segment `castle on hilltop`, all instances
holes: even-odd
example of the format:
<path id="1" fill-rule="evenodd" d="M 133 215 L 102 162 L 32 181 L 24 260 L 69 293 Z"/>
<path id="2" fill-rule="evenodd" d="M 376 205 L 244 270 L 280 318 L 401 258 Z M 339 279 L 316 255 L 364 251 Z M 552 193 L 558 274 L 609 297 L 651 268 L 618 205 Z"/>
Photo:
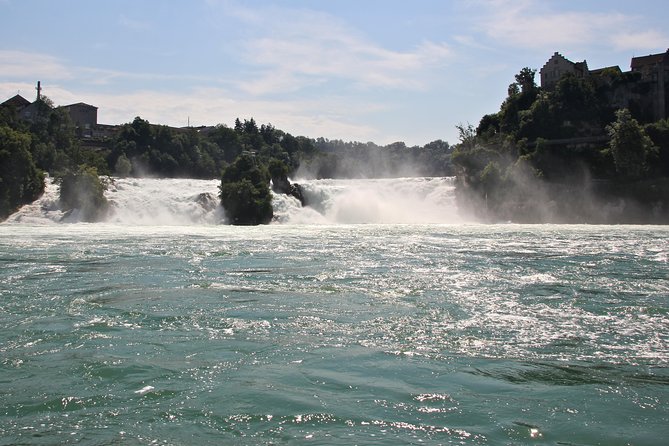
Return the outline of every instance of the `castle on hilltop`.
<path id="1" fill-rule="evenodd" d="M 669 114 L 667 109 L 669 89 L 669 48 L 667 52 L 631 58 L 630 71 L 623 72 L 619 66 L 613 66 L 590 70 L 585 59 L 581 62 L 572 62 L 556 51 L 540 70 L 540 84 L 543 89 L 552 90 L 565 75 L 572 75 L 581 78 L 592 78 L 598 85 L 606 85 L 610 87 L 609 98 L 612 104 L 618 108 L 627 108 L 642 121 L 651 122 L 667 118 Z"/>

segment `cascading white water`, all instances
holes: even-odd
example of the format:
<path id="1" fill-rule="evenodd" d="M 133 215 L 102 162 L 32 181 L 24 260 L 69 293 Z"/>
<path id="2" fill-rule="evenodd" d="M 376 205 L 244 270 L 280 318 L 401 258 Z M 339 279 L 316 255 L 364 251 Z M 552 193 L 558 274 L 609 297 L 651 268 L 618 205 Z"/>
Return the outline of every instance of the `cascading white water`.
<path id="1" fill-rule="evenodd" d="M 275 196 L 273 203 L 276 217 L 282 223 L 337 224 L 383 223 L 396 224 L 450 223 L 462 222 L 455 203 L 455 194 L 454 179 L 449 177 L 412 177 L 410 178 L 337 180 L 333 179 L 297 181 L 302 187 L 308 206 L 302 208 L 296 199 L 282 195 Z"/>
<path id="2" fill-rule="evenodd" d="M 225 222 L 224 214 L 218 195 L 219 180 L 171 179 L 133 178 L 135 179 L 115 179 L 110 185 L 105 195 L 112 204 L 113 208 L 107 222 L 114 223 L 136 225 L 177 225 L 214 224 Z"/>
<path id="3" fill-rule="evenodd" d="M 46 224 L 55 223 L 63 220 L 64 214 L 59 207 L 59 186 L 55 183 L 53 179 L 47 177 L 45 181 L 45 190 L 42 196 L 37 200 L 20 208 L 17 212 L 9 216 L 5 223 L 40 224 Z"/>
<path id="4" fill-rule="evenodd" d="M 455 204 L 454 193 L 454 183 L 452 178 L 418 178 L 347 180 L 309 180 L 297 181 L 302 187 L 308 206 L 304 207 L 294 197 L 274 193 L 273 202 L 275 222 L 286 224 L 337 224 L 388 223 L 392 224 L 457 223 L 462 221 Z M 107 223 L 126 225 L 191 225 L 216 224 L 225 222 L 224 212 L 219 203 L 218 194 L 219 180 L 130 178 L 126 179 L 115 178 L 110 180 L 105 194 L 111 205 Z M 58 200 L 59 186 L 48 179 L 44 195 L 39 200 L 22 208 L 7 219 L 8 223 L 44 224 L 61 222 L 78 222 L 77 211 L 67 214 L 60 210 Z"/>
<path id="5" fill-rule="evenodd" d="M 109 202 L 110 207 L 106 222 L 125 225 L 185 225 L 216 224 L 226 221 L 218 197 L 218 188 L 220 181 L 214 180 L 134 178 L 107 178 L 108 185 L 105 195 Z M 79 222 L 78 212 L 64 213 L 59 206 L 59 187 L 52 179 L 47 179 L 46 189 L 42 197 L 33 203 L 25 206 L 7 219 L 8 223 L 46 224 L 64 222 Z"/>

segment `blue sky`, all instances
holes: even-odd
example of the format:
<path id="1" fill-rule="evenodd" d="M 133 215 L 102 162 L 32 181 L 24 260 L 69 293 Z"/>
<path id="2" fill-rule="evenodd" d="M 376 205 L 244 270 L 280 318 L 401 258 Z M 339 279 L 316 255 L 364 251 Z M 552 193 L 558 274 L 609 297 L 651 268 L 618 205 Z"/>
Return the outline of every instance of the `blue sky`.
<path id="1" fill-rule="evenodd" d="M 136 115 L 155 123 L 177 126 L 233 124 L 235 118 L 254 118 L 259 123 L 269 123 L 294 135 L 386 143 L 397 141 L 421 145 L 439 138 L 456 144 L 458 123 L 477 124 L 482 115 L 497 111 L 515 74 L 526 66 L 539 69 L 556 50 L 575 62 L 586 59 L 591 69 L 617 64 L 627 71 L 631 57 L 666 51 L 669 46 L 669 31 L 664 25 L 669 17 L 667 0 L 650 1 L 428 0 L 323 0 L 319 1 L 151 0 L 0 0 L 0 101 L 18 93 L 33 101 L 36 81 L 41 80 L 44 93 L 60 106 L 81 101 L 98 107 L 98 122 L 109 124 L 129 123 Z"/>

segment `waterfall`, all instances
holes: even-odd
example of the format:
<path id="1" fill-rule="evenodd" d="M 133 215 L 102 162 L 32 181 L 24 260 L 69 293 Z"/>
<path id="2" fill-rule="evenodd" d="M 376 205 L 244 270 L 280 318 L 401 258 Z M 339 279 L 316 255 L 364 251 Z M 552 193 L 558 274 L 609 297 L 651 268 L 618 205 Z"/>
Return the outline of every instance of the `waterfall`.
<path id="1" fill-rule="evenodd" d="M 48 177 L 45 180 L 45 190 L 41 197 L 32 203 L 22 206 L 19 210 L 8 217 L 5 223 L 11 223 L 34 224 L 40 225 L 54 223 L 61 221 L 65 214 L 59 209 L 59 187 L 52 178 Z"/>
<path id="2" fill-rule="evenodd" d="M 454 179 L 449 177 L 413 177 L 409 178 L 377 179 L 355 179 L 343 180 L 337 179 L 297 181 L 302 187 L 308 206 L 303 208 L 295 198 L 286 196 L 275 196 L 273 203 L 276 217 L 282 223 L 343 224 L 380 223 L 399 224 L 446 223 L 456 223 L 461 221 L 456 208 Z"/>
<path id="3" fill-rule="evenodd" d="M 284 224 L 338 224 L 387 223 L 391 224 L 456 223 L 461 221 L 456 208 L 454 194 L 454 182 L 452 178 L 419 178 L 347 180 L 338 179 L 297 181 L 302 187 L 308 206 L 303 207 L 295 197 L 274 193 L 273 200 L 275 223 Z M 219 203 L 218 194 L 219 180 L 130 178 L 113 178 L 108 181 L 108 187 L 105 194 L 110 204 L 110 210 L 106 223 L 123 225 L 199 225 L 225 223 L 224 212 Z M 61 222 L 78 222 L 77 212 L 65 213 L 59 208 L 59 186 L 48 178 L 46 189 L 42 197 L 33 203 L 25 206 L 7 219 L 7 223 L 50 224 Z"/>
<path id="4" fill-rule="evenodd" d="M 111 223 L 138 225 L 174 225 L 217 224 L 225 221 L 218 194 L 219 180 L 171 179 L 163 179 L 135 178 L 133 179 L 117 179 L 112 182 L 105 195 L 112 204 L 113 208 L 107 221 Z"/>
<path id="5" fill-rule="evenodd" d="M 110 206 L 106 222 L 123 225 L 189 225 L 216 224 L 226 221 L 218 197 L 219 180 L 133 178 L 112 178 L 105 180 L 108 184 L 105 194 Z M 64 213 L 59 207 L 59 185 L 47 178 L 45 192 L 42 197 L 33 203 L 25 206 L 7 219 L 7 223 L 49 224 L 63 222 L 75 223 L 79 221 L 78 212 Z"/>

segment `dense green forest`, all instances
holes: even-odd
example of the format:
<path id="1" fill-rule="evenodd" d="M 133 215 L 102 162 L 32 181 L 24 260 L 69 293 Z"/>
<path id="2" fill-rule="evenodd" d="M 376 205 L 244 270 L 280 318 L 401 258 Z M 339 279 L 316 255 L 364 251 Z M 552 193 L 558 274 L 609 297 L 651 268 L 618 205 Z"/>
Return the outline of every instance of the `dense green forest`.
<path id="1" fill-rule="evenodd" d="M 535 70 L 524 68 L 516 75 L 498 112 L 484 116 L 476 128 L 472 125 L 459 125 L 460 141 L 453 153 L 452 161 L 456 168 L 460 204 L 479 216 L 492 220 L 608 223 L 669 222 L 669 121 L 647 122 L 640 111 L 617 108 L 613 97 L 619 84 L 634 81 L 634 73 L 615 74 L 606 72 L 588 77 L 564 76 L 552 90 L 545 90 L 534 84 Z"/>

